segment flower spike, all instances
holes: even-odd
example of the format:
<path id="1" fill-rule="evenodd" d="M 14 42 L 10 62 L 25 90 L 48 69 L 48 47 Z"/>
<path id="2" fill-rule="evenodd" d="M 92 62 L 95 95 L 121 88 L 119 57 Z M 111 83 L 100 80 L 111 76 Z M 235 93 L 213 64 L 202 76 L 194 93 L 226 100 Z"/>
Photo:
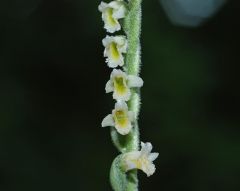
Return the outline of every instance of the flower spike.
<path id="1" fill-rule="evenodd" d="M 111 74 L 110 79 L 107 83 L 105 89 L 107 94 L 108 93 L 113 92 L 113 99 L 118 100 L 128 101 L 130 99 L 131 93 L 130 88 L 137 87 L 142 87 L 143 85 L 143 81 L 140 77 L 132 75 L 127 75 L 126 73 L 119 69 L 114 69 Z"/>
<path id="2" fill-rule="evenodd" d="M 151 153 L 152 148 L 152 144 L 148 142 L 146 143 L 141 142 L 141 151 L 134 151 L 127 153 L 123 155 L 123 168 L 126 172 L 127 171 L 134 169 L 139 169 L 141 170 L 149 176 L 150 176 L 154 173 L 156 169 L 154 164 L 153 163 L 154 160 L 158 157 L 159 153 Z"/>
<path id="3" fill-rule="evenodd" d="M 134 112 L 130 111 L 128 111 L 128 107 L 126 103 L 123 101 L 118 101 L 115 105 L 115 109 L 111 112 L 113 113 L 108 115 L 103 119 L 102 123 L 102 127 L 110 126 L 114 126 L 118 132 L 119 133 L 122 135 L 126 135 L 127 134 L 131 131 L 132 127 L 132 124 L 131 124 L 134 120 L 135 119 Z"/>
<path id="4" fill-rule="evenodd" d="M 97 9 L 101 12 L 102 19 L 104 23 L 104 27 L 108 33 L 112 33 L 122 30 L 121 35 L 107 36 L 101 41 L 105 49 L 103 55 L 109 68 L 112 68 L 110 78 L 107 82 L 105 88 L 106 93 L 112 93 L 112 97 L 116 100 L 115 107 L 102 121 L 101 126 L 104 127 L 111 126 L 111 137 L 114 144 L 121 154 L 115 158 L 112 164 L 110 172 L 110 181 L 114 191 L 132 190 L 137 191 L 138 189 L 138 182 L 137 171 L 135 170 L 129 173 L 126 172 L 136 169 L 140 169 L 150 177 L 156 170 L 153 161 L 158 157 L 159 153 L 151 153 L 152 148 L 152 144 L 148 142 L 146 143 L 141 142 L 141 150 L 138 149 L 140 139 L 139 130 L 137 119 L 140 109 L 141 97 L 139 88 L 143 86 L 143 80 L 138 76 L 139 74 L 141 61 L 140 53 L 141 47 L 140 41 L 141 25 L 141 6 L 142 0 L 109 0 L 109 3 L 101 2 Z M 121 69 L 116 68 L 121 67 Z"/>
<path id="5" fill-rule="evenodd" d="M 104 27 L 109 33 L 113 33 L 117 31 L 121 30 L 121 26 L 118 20 L 124 18 L 126 15 L 126 8 L 123 0 L 116 0 L 109 3 L 101 2 L 98 8 L 101 13 L 102 11 L 102 19 L 104 22 Z"/>

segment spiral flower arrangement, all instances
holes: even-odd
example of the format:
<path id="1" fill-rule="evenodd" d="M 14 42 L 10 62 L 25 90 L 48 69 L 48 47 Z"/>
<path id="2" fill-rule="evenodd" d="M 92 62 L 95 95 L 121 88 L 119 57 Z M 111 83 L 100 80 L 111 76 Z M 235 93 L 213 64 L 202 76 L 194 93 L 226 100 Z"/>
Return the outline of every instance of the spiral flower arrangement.
<path id="1" fill-rule="evenodd" d="M 98 8 L 102 15 L 102 19 L 104 23 L 104 27 L 108 33 L 112 35 L 106 35 L 102 42 L 103 46 L 105 47 L 104 56 L 106 59 L 106 65 L 113 69 L 109 80 L 106 84 L 105 89 L 106 93 L 112 93 L 112 97 L 116 101 L 115 106 L 111 113 L 106 116 L 101 123 L 102 127 L 110 127 L 112 140 L 114 144 L 121 154 L 114 159 L 110 172 L 110 179 L 112 187 L 115 191 L 137 191 L 138 189 L 137 169 L 141 170 L 149 176 L 155 172 L 155 166 L 152 162 L 158 157 L 158 153 L 151 153 L 152 148 L 152 144 L 148 142 L 146 143 L 141 142 L 141 149 L 139 149 L 140 142 L 139 139 L 139 130 L 137 121 L 140 108 L 140 89 L 143 85 L 143 80 L 139 77 L 140 65 L 140 40 L 141 18 L 141 0 L 130 0 L 126 1 L 122 0 L 115 0 L 108 3 L 101 2 Z M 121 35 L 114 35 L 112 34 L 119 31 L 123 31 Z"/>

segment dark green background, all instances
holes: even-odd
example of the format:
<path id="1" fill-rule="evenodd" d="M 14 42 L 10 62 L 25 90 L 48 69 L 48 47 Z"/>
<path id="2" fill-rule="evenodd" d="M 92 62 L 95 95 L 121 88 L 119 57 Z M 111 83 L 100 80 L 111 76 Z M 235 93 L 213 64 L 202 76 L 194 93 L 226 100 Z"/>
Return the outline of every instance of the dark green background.
<path id="1" fill-rule="evenodd" d="M 93 0 L 0 0 L 0 150 L 0 191 L 67 191 L 111 191 L 108 179 L 109 169 L 112 161 L 118 154 L 111 142 L 108 128 L 100 128 L 102 118 L 111 111 L 114 103 L 110 95 L 105 95 L 104 88 L 111 71 L 104 62 L 101 40 L 106 36 L 97 6 L 101 1 Z M 151 178 L 146 178 L 145 174 L 139 173 L 141 191 L 159 190 L 164 191 L 182 190 L 187 191 L 240 191 L 240 110 L 240 93 L 239 89 L 240 77 L 239 34 L 240 2 L 236 0 L 228 1 L 221 11 L 201 27 L 192 29 L 171 25 L 157 0 L 144 0 L 143 6 L 142 55 L 143 64 L 141 75 L 145 83 L 142 89 L 142 108 L 140 118 L 141 140 L 153 142 L 154 150 L 161 153 L 156 161 L 157 171 Z"/>

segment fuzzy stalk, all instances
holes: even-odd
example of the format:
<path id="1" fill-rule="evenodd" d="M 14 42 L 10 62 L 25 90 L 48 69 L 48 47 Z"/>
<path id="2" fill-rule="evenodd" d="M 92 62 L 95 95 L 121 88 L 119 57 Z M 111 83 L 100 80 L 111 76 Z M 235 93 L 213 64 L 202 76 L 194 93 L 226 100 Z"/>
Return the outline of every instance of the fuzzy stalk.
<path id="1" fill-rule="evenodd" d="M 128 50 L 126 56 L 125 62 L 126 64 L 124 70 L 130 75 L 134 75 L 138 76 L 139 75 L 141 62 L 140 56 L 141 48 L 140 44 L 141 22 L 141 4 L 142 0 L 129 0 L 128 9 L 128 14 L 124 20 L 124 24 L 123 27 L 128 39 Z M 140 107 L 140 89 L 138 88 L 134 88 L 131 93 L 131 97 L 129 101 L 128 102 L 129 110 L 133 111 L 134 112 L 136 116 L 136 120 L 134 123 L 134 127 L 132 133 L 132 139 L 128 142 L 131 142 L 131 148 L 130 146 L 128 153 L 129 151 L 138 150 L 139 148 L 139 137 L 138 118 Z"/>
<path id="2" fill-rule="evenodd" d="M 129 13 L 125 19 L 124 24 L 124 30 L 127 36 L 128 42 L 128 51 L 126 55 L 126 67 L 125 69 L 128 74 L 133 75 L 139 75 L 140 69 L 141 60 L 140 56 L 141 48 L 140 44 L 141 22 L 141 4 L 142 0 L 129 0 Z M 139 88 L 136 88 L 132 90 L 132 94 L 131 98 L 128 103 L 129 109 L 135 113 L 136 115 L 136 120 L 134 124 L 134 128 L 133 128 L 131 144 L 132 146 L 131 150 L 138 150 L 139 148 L 140 137 L 139 136 L 138 118 L 140 107 L 140 92 Z M 127 191 L 138 191 L 138 183 L 137 170 L 136 170 L 129 173 L 128 172 L 128 177 L 129 183 L 128 181 Z"/>
<path id="3" fill-rule="evenodd" d="M 128 13 L 123 22 L 123 29 L 127 36 L 128 42 L 128 50 L 126 54 L 124 71 L 130 75 L 134 75 L 138 76 L 140 71 L 141 61 L 141 55 L 140 57 L 141 51 L 140 41 L 141 25 L 141 6 L 142 0 L 129 0 L 127 5 L 128 9 Z M 139 135 L 138 121 L 138 117 L 139 113 L 141 100 L 140 99 L 140 88 L 133 88 L 131 91 L 131 97 L 128 103 L 129 110 L 133 111 L 136 115 L 136 119 L 132 126 L 134 126 L 132 130 L 128 135 L 124 136 L 120 135 L 112 128 L 111 130 L 111 134 L 114 145 L 116 146 L 121 153 L 125 153 L 133 151 L 139 150 L 139 144 L 140 140 Z M 113 167 L 111 171 L 112 178 L 111 181 L 114 191 L 138 191 L 138 185 L 137 170 L 130 171 L 126 174 L 122 174 L 121 170 L 117 170 L 114 166 L 116 166 L 118 159 L 113 162 Z"/>

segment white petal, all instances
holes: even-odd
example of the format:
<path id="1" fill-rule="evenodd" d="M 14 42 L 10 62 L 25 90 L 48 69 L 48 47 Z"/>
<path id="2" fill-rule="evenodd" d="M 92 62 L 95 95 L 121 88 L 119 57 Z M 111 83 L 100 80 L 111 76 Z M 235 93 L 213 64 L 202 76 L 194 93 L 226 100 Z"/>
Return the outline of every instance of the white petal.
<path id="1" fill-rule="evenodd" d="M 121 35 L 117 36 L 116 37 L 115 35 L 114 40 L 117 44 L 121 46 L 125 44 L 126 38 L 125 36 Z"/>
<path id="2" fill-rule="evenodd" d="M 115 109 L 117 110 L 121 110 L 128 111 L 128 107 L 126 103 L 126 102 L 119 100 L 121 101 L 117 101 L 115 105 Z"/>
<path id="3" fill-rule="evenodd" d="M 142 170 L 146 173 L 148 177 L 154 174 L 154 173 L 156 169 L 154 164 L 151 163 L 149 164 L 145 166 L 144 165 Z"/>
<path id="4" fill-rule="evenodd" d="M 98 7 L 98 10 L 101 12 L 103 12 L 104 9 L 106 9 L 108 5 L 106 4 L 108 3 L 103 2 L 102 1 Z"/>
<path id="5" fill-rule="evenodd" d="M 114 91 L 114 89 L 113 84 L 111 80 L 109 80 L 106 84 L 105 89 L 106 93 L 109 93 Z"/>
<path id="6" fill-rule="evenodd" d="M 103 120 L 101 126 L 102 124 L 102 127 L 110 126 L 114 126 L 115 125 L 112 114 L 110 114 L 106 116 Z"/>
<path id="7" fill-rule="evenodd" d="M 116 68 L 118 66 L 123 66 L 124 64 L 123 56 L 121 54 L 118 60 L 114 60 L 110 58 L 107 58 L 106 61 L 109 67 L 112 68 Z"/>
<path id="8" fill-rule="evenodd" d="M 138 160 L 139 156 L 140 158 L 140 151 L 132 151 L 123 155 L 124 166 L 124 170 L 127 171 L 134 169 L 136 169 L 137 168 L 136 163 L 135 161 Z"/>
<path id="9" fill-rule="evenodd" d="M 127 127 L 121 127 L 116 123 L 115 122 L 115 127 L 119 134 L 124 135 L 125 135 L 129 134 L 130 130 L 131 132 L 132 126 L 130 122 L 125 126 Z"/>
<path id="10" fill-rule="evenodd" d="M 132 151 L 126 154 L 129 160 L 137 160 L 140 156 L 141 155 L 140 151 Z"/>
<path id="11" fill-rule="evenodd" d="M 122 53 L 126 53 L 127 51 L 127 49 L 128 45 L 126 40 L 124 43 L 124 44 L 118 46 L 119 51 Z"/>
<path id="12" fill-rule="evenodd" d="M 140 77 L 132 75 L 129 75 L 128 78 L 128 83 L 129 87 L 142 87 L 143 85 L 143 81 Z"/>
<path id="13" fill-rule="evenodd" d="M 121 0 L 114 0 L 116 1 L 112 1 L 107 5 L 117 11 L 118 10 L 122 7 L 120 6 L 124 6 L 123 1 Z"/>
<path id="14" fill-rule="evenodd" d="M 118 46 L 118 50 L 122 53 L 126 53 L 127 49 L 127 40 L 125 36 L 117 36 L 115 37 L 114 38 L 115 43 L 116 42 Z"/>
<path id="15" fill-rule="evenodd" d="M 150 161 L 154 161 L 159 155 L 159 153 L 150 153 L 148 157 L 148 158 Z"/>
<path id="16" fill-rule="evenodd" d="M 151 152 L 152 148 L 152 144 L 148 142 L 146 143 L 141 142 L 141 148 L 142 146 L 141 151 L 142 155 L 147 155 Z"/>
<path id="17" fill-rule="evenodd" d="M 114 9 L 118 9 L 120 5 L 118 1 L 112 1 L 107 5 L 110 7 Z"/>
<path id="18" fill-rule="evenodd" d="M 136 164 L 132 161 L 127 161 L 125 169 L 127 171 L 134 169 L 138 168 L 137 167 Z"/>
<path id="19" fill-rule="evenodd" d="M 113 40 L 112 37 L 111 37 L 107 35 L 102 41 L 103 46 L 105 47 L 110 44 Z"/>
<path id="20" fill-rule="evenodd" d="M 105 23 L 104 28 L 108 31 L 106 32 L 113 33 L 120 30 L 121 28 L 120 24 L 117 22 L 117 24 L 113 26 L 111 25 L 106 24 Z"/>
<path id="21" fill-rule="evenodd" d="M 121 5 L 115 12 L 114 10 L 113 16 L 114 18 L 119 19 L 124 18 L 126 15 L 126 9 L 124 5 Z"/>
<path id="22" fill-rule="evenodd" d="M 126 79 L 127 77 L 127 76 L 122 70 L 118 69 L 114 69 L 111 74 L 111 78 L 113 78 L 117 76 L 121 76 Z"/>

